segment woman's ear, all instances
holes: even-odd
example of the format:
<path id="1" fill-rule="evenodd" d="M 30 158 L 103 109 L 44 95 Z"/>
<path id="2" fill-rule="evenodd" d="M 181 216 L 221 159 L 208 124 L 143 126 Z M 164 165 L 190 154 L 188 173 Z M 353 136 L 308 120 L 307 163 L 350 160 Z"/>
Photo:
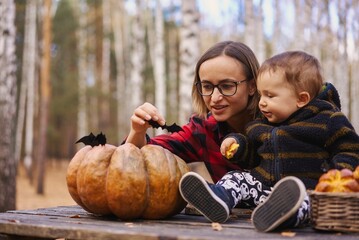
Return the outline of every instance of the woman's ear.
<path id="1" fill-rule="evenodd" d="M 297 102 L 297 107 L 300 108 L 301 108 L 308 104 L 311 99 L 310 94 L 308 92 L 302 91 L 304 92 L 300 92 L 299 95 Z"/>
<path id="2" fill-rule="evenodd" d="M 257 90 L 256 85 L 254 79 L 250 81 L 249 82 L 249 95 L 252 96 L 256 93 Z"/>

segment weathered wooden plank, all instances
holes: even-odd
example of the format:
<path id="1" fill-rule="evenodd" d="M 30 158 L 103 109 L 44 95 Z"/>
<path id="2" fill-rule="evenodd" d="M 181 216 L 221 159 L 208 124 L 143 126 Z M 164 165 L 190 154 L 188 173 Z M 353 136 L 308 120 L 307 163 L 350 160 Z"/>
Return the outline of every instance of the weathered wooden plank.
<path id="1" fill-rule="evenodd" d="M 211 224 L 202 216 L 179 214 L 169 219 L 163 220 L 150 220 L 122 221 L 113 217 L 102 217 L 93 215 L 88 213 L 78 206 L 65 206 L 61 207 L 18 211 L 11 211 L 4 213 L 0 213 L 0 234 L 14 235 L 27 237 L 55 239 L 59 238 L 74 239 L 136 239 L 209 239 L 275 239 L 288 238 L 278 233 L 262 233 L 255 231 L 249 220 L 247 211 L 238 214 L 239 217 L 233 217 L 226 223 L 221 225 L 223 230 L 217 231 L 213 229 Z M 326 238 L 327 240 L 336 239 L 358 239 L 359 234 L 339 234 L 315 231 L 309 228 L 291 230 L 295 233 L 295 239 L 311 239 Z M 244 215 L 248 217 L 243 219 Z"/>

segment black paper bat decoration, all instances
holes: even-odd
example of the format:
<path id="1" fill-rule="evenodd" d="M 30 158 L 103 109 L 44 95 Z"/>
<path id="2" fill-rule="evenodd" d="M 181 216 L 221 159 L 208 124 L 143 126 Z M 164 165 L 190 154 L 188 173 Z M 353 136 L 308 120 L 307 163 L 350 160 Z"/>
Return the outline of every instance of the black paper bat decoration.
<path id="1" fill-rule="evenodd" d="M 175 123 L 174 123 L 171 125 L 166 125 L 166 124 L 162 126 L 157 122 L 153 120 L 149 120 L 148 123 L 154 128 L 159 128 L 167 130 L 167 131 L 172 133 L 176 132 L 183 131 L 183 129 Z"/>
<path id="2" fill-rule="evenodd" d="M 92 147 L 100 145 L 105 145 L 106 143 L 106 137 L 102 132 L 96 136 L 91 132 L 90 134 L 79 139 L 76 143 L 82 142 L 83 143 L 86 145 L 91 145 Z"/>

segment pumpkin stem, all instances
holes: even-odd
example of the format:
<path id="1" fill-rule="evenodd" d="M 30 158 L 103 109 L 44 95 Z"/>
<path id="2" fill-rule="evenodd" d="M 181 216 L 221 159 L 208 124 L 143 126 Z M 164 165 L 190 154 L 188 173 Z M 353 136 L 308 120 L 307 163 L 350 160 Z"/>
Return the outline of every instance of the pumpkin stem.
<path id="1" fill-rule="evenodd" d="M 77 143 L 81 142 L 85 144 L 86 145 L 91 145 L 92 147 L 100 145 L 105 145 L 106 143 L 106 137 L 102 132 L 96 136 L 91 132 L 90 134 L 81 138 L 77 141 L 75 142 Z"/>

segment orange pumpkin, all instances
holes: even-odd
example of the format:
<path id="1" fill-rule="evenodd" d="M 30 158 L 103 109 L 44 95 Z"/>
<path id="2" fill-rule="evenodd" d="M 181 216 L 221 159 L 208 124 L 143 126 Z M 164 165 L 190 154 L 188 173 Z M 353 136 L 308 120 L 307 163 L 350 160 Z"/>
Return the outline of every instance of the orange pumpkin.
<path id="1" fill-rule="evenodd" d="M 69 192 L 75 202 L 81 206 L 87 211 L 95 214 L 106 215 L 113 214 L 122 219 L 134 219 L 138 218 L 149 219 L 163 219 L 174 215 L 180 212 L 187 205 L 179 193 L 178 186 L 181 176 L 190 170 L 184 161 L 166 149 L 155 145 L 147 145 L 140 149 L 131 143 L 127 143 L 117 147 L 109 144 L 105 144 L 96 146 L 86 146 L 78 151 L 69 164 L 67 174 L 67 183 Z"/>

